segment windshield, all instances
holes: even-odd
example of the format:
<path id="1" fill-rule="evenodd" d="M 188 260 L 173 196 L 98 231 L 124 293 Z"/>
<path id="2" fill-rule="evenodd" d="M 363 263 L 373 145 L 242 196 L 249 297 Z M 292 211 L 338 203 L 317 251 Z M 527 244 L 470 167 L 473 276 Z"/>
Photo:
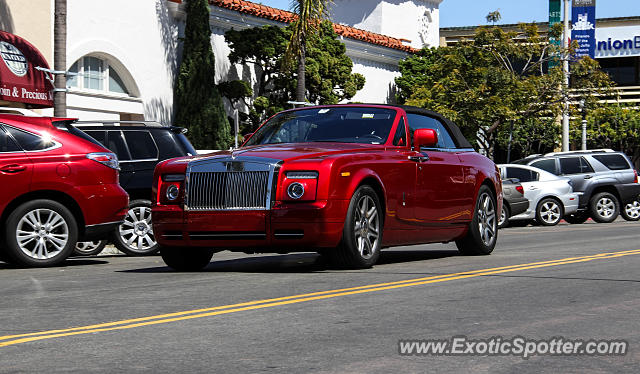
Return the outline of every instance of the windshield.
<path id="1" fill-rule="evenodd" d="M 330 108 L 320 108 L 306 109 L 282 113 L 275 116 L 254 133 L 246 145 L 313 142 L 331 142 L 377 144 L 384 144 L 388 137 L 397 111 L 391 109 L 364 107 L 332 107 Z"/>

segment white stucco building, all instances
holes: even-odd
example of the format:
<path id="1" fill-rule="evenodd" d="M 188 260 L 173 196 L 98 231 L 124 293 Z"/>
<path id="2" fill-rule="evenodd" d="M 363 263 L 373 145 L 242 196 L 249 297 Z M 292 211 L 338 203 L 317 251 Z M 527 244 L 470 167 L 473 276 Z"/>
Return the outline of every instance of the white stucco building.
<path id="1" fill-rule="evenodd" d="M 79 75 L 68 77 L 67 116 L 85 119 L 125 120 L 154 120 L 169 124 L 173 117 L 173 85 L 180 58 L 179 39 L 183 32 L 185 19 L 184 6 L 181 0 L 67 0 L 67 69 Z M 397 63 L 411 53 L 424 46 L 437 46 L 439 38 L 439 0 L 336 0 L 331 13 L 334 27 L 354 64 L 353 71 L 364 75 L 366 79 L 365 87 L 351 100 L 362 102 L 388 102 L 394 99 L 394 79 L 399 75 Z M 228 60 L 229 49 L 224 39 L 224 33 L 232 28 L 237 30 L 268 24 L 284 26 L 295 17 L 290 12 L 243 0 L 209 0 L 212 43 L 216 57 L 216 78 L 218 82 L 242 78 L 256 79 L 257 67 L 233 65 Z M 7 4 L 2 10 L 1 29 L 31 40 L 53 68 L 53 0 L 2 0 Z M 49 114 L 53 111 L 45 109 L 43 114 Z M 34 7 L 42 11 L 31 12 Z"/>

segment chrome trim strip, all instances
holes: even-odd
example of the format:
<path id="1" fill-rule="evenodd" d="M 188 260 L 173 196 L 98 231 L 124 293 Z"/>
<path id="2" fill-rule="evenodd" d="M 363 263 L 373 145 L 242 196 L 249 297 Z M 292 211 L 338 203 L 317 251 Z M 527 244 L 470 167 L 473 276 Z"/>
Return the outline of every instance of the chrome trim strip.
<path id="1" fill-rule="evenodd" d="M 291 238 L 291 239 L 296 238 L 302 238 L 304 237 L 304 233 L 276 233 L 275 232 L 274 237 L 278 238 L 282 238 L 286 239 Z"/>
<path id="2" fill-rule="evenodd" d="M 284 162 L 281 160 L 258 157 L 235 157 L 232 155 L 194 160 L 188 163 L 185 178 L 185 188 L 184 211 L 227 211 L 270 210 L 275 200 L 276 188 L 280 166 Z M 235 207 L 228 209 L 202 208 L 196 208 L 190 207 L 190 199 L 196 196 L 200 199 L 200 191 L 192 191 L 198 195 L 191 197 L 190 186 L 194 181 L 192 173 L 214 173 L 233 172 L 227 170 L 229 163 L 242 163 L 242 171 L 268 172 L 268 176 L 266 188 L 266 201 L 263 207 Z M 217 175 L 211 174 L 203 176 L 208 179 L 205 185 L 206 190 L 205 195 L 220 196 L 221 181 Z"/>
<path id="3" fill-rule="evenodd" d="M 122 220 L 118 221 L 116 221 L 105 223 L 89 225 L 85 225 L 85 229 L 90 228 L 94 228 L 98 227 L 111 225 L 120 224 L 124 221 Z"/>
<path id="4" fill-rule="evenodd" d="M 6 136 L 10 137 L 15 144 L 23 150 L 20 152 L 2 152 L 3 153 L 21 153 L 21 152 L 28 153 L 35 153 L 44 152 L 60 148 L 62 147 L 62 144 L 52 138 L 51 140 L 53 144 L 52 146 L 41 150 L 34 150 L 30 151 L 22 149 L 23 147 L 19 143 L 13 136 L 10 132 L 6 132 Z M 2 125 L 6 127 L 10 127 L 19 131 L 36 136 L 43 139 L 43 135 L 39 133 L 35 133 L 24 129 L 7 124 L 3 122 Z"/>

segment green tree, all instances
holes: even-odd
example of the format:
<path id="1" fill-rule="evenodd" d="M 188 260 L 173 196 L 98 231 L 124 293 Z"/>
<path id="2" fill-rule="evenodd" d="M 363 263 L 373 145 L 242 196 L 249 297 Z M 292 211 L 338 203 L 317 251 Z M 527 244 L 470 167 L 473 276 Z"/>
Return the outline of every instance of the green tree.
<path id="1" fill-rule="evenodd" d="M 400 62 L 401 76 L 396 79 L 399 101 L 441 112 L 458 123 L 468 139 L 477 139 L 479 133 L 487 141 L 477 144 L 493 158 L 496 146 L 504 147 L 510 134 L 514 135 L 514 142 L 520 150 L 531 138 L 524 129 L 541 131 L 540 124 L 551 126 L 545 134 L 554 134 L 558 132 L 551 124 L 560 112 L 565 90 L 561 90 L 563 77 L 560 65 L 548 70 L 548 61 L 565 52 L 548 43 L 548 39 L 540 36 L 535 25 L 521 24 L 518 31 L 505 31 L 498 27 L 479 27 L 472 40 L 465 40 L 454 46 L 434 49 L 424 49 Z M 587 60 L 576 63 L 582 70 L 579 79 L 574 80 L 575 86 L 584 88 L 581 94 L 593 96 L 601 85 L 602 74 Z M 543 141 L 523 148 L 527 149 L 554 149 L 546 137 Z M 557 36 L 558 29 L 553 29 L 550 36 Z"/>
<path id="2" fill-rule="evenodd" d="M 297 14 L 297 19 L 290 25 L 292 31 L 287 51 L 287 57 L 285 61 L 288 65 L 297 61 L 296 102 L 306 102 L 306 61 L 307 56 L 308 40 L 312 37 L 317 34 L 319 26 L 322 20 L 326 18 L 328 10 L 328 5 L 333 1 L 329 0 L 292 0 L 292 11 Z"/>
<path id="3" fill-rule="evenodd" d="M 234 64 L 242 63 L 243 64 L 252 63 L 259 67 L 261 71 L 258 75 L 258 79 L 256 91 L 256 96 L 263 96 L 276 75 L 280 72 L 281 59 L 287 48 L 290 35 L 284 28 L 272 25 L 264 25 L 266 26 L 252 28 L 241 30 L 230 30 L 225 33 L 225 40 L 229 45 L 231 49 L 229 56 L 230 62 Z"/>
<path id="4" fill-rule="evenodd" d="M 588 112 L 587 119 L 587 145 L 589 149 L 605 148 L 609 148 L 623 152 L 630 156 L 635 165 L 640 164 L 640 111 L 635 108 L 622 106 L 618 104 L 609 104 L 597 107 Z M 580 144 L 581 138 L 581 127 L 573 126 L 571 133 L 571 139 L 573 144 Z"/>
<path id="5" fill-rule="evenodd" d="M 253 128 L 260 124 L 265 118 L 290 106 L 286 102 L 294 100 L 297 86 L 296 72 L 291 66 L 288 70 L 283 69 L 288 43 L 291 33 L 291 27 L 281 28 L 274 26 L 263 26 L 240 31 L 230 30 L 224 35 L 231 49 L 229 57 L 232 63 L 254 63 L 258 66 L 255 98 L 251 100 L 247 97 L 250 109 L 249 117 Z M 330 22 L 326 21 L 318 26 L 318 32 L 309 38 L 305 72 L 309 102 L 320 104 L 331 104 L 350 99 L 364 86 L 365 80 L 361 74 L 352 73 L 353 62 L 345 55 L 346 48 L 338 38 Z"/>
<path id="6" fill-rule="evenodd" d="M 179 126 L 183 126 L 189 129 L 189 136 L 195 148 L 202 149 L 227 149 L 232 143 L 233 139 L 220 94 L 215 83 L 215 59 L 210 41 L 209 10 L 207 0 L 189 0 L 186 4 L 187 22 L 186 20 L 183 54 L 175 87 L 174 100 L 176 107 L 175 123 Z"/>

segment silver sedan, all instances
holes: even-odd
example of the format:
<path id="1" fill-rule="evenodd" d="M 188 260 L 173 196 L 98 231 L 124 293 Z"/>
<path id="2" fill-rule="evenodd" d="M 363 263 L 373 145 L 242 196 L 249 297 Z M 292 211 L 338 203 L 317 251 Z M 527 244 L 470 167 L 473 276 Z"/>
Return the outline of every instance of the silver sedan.
<path id="1" fill-rule="evenodd" d="M 499 166 L 503 179 L 512 178 L 518 179 L 524 188 L 524 197 L 529 200 L 529 206 L 526 211 L 510 218 L 509 221 L 522 220 L 529 220 L 534 219 L 539 223 L 546 226 L 552 226 L 557 224 L 565 215 L 573 213 L 577 211 L 579 202 L 579 196 L 574 192 L 569 178 L 559 177 L 541 169 L 529 166 L 516 164 L 503 164 Z"/>

